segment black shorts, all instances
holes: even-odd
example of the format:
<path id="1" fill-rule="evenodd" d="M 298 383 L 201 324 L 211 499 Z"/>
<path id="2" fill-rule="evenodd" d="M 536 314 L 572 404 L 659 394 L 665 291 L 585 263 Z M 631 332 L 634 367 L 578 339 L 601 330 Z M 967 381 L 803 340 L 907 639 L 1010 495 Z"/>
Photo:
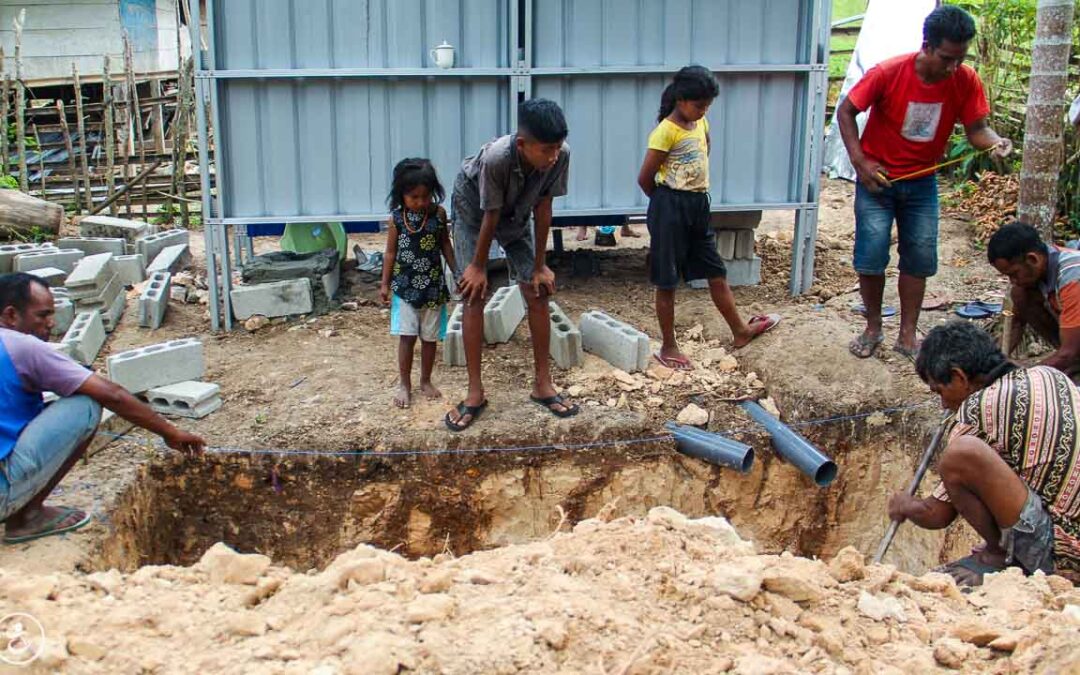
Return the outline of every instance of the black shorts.
<path id="1" fill-rule="evenodd" d="M 650 282 L 659 289 L 676 289 L 681 278 L 687 282 L 697 279 L 726 278 L 726 268 L 717 250 L 715 234 L 710 224 L 710 201 L 707 193 L 675 190 L 658 185 L 651 196 L 647 214 L 647 223 L 650 236 Z"/>

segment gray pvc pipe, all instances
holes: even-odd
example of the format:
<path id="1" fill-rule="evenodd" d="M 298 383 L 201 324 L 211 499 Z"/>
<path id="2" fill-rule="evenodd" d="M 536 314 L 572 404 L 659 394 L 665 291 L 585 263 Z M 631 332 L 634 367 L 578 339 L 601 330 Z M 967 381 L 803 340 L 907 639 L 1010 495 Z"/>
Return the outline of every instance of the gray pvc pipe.
<path id="1" fill-rule="evenodd" d="M 664 427 L 671 431 L 676 441 L 679 452 L 715 465 L 732 468 L 742 473 L 747 473 L 753 464 L 754 452 L 752 447 L 711 432 L 704 431 L 695 427 L 680 425 L 669 421 Z"/>
<path id="2" fill-rule="evenodd" d="M 836 477 L 838 470 L 837 465 L 801 436 L 793 431 L 786 425 L 753 401 L 744 401 L 740 405 L 755 421 L 765 427 L 772 437 L 774 447 L 781 456 L 814 480 L 817 485 L 823 487 L 830 485 Z"/>

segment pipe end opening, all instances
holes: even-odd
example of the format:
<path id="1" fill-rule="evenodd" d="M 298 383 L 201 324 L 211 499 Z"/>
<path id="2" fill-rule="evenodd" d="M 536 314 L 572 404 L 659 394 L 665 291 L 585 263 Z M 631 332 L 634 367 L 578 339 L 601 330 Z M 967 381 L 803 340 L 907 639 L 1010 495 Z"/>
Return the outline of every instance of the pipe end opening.
<path id="1" fill-rule="evenodd" d="M 815 483 L 820 487 L 827 487 L 834 481 L 838 473 L 838 466 L 832 461 L 826 461 L 818 468 L 814 475 Z"/>

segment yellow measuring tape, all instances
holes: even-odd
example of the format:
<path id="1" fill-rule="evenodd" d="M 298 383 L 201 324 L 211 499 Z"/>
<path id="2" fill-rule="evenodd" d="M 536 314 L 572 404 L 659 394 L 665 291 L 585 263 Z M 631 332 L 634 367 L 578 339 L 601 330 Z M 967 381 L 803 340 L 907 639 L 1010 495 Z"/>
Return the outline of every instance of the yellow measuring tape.
<path id="1" fill-rule="evenodd" d="M 933 166 L 894 178 L 891 178 L 883 172 L 879 171 L 879 175 L 891 182 L 896 182 L 909 179 L 933 172 L 945 167 L 960 163 L 979 155 L 993 150 L 995 146 L 990 146 L 992 147 L 980 150 L 976 150 L 958 158 L 937 164 Z"/>

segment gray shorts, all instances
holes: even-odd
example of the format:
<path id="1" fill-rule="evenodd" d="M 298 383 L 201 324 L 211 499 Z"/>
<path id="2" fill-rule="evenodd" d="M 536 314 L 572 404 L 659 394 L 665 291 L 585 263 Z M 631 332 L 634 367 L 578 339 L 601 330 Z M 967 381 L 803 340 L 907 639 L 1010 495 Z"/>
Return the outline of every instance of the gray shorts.
<path id="1" fill-rule="evenodd" d="M 499 242 L 505 253 L 512 277 L 518 283 L 527 284 L 532 282 L 536 256 L 533 240 L 526 229 L 522 237 L 509 242 Z M 474 259 L 477 247 L 479 230 L 455 217 L 452 232 L 454 249 L 457 266 L 456 275 L 459 280 L 464 270 Z"/>
<path id="2" fill-rule="evenodd" d="M 1018 520 L 1013 526 L 1002 530 L 1000 545 L 1007 551 L 1007 564 L 1020 564 L 1029 575 L 1039 569 L 1048 574 L 1054 573 L 1054 526 L 1050 515 L 1044 507 L 1040 497 L 1028 486 L 1028 495 Z"/>

